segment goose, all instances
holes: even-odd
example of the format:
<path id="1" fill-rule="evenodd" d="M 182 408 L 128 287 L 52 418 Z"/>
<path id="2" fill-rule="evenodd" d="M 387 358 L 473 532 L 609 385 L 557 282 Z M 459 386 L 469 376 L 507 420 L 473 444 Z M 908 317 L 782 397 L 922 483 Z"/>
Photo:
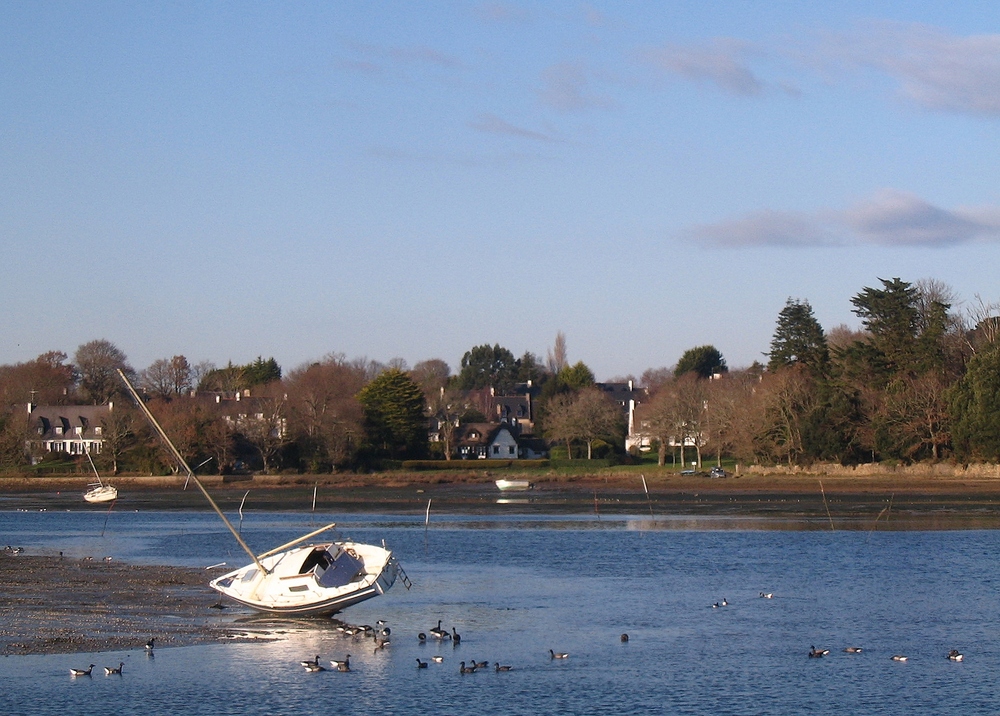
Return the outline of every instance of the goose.
<path id="1" fill-rule="evenodd" d="M 952 649 L 947 656 L 948 659 L 954 661 L 963 661 L 964 655 L 957 650 L 956 649 Z"/>
<path id="2" fill-rule="evenodd" d="M 759 596 L 760 598 L 764 598 L 769 599 L 773 598 L 773 593 L 767 592 L 769 593 L 761 592 L 760 591 Z"/>
<path id="3" fill-rule="evenodd" d="M 428 663 L 420 660 L 419 658 L 416 659 L 417 663 L 417 667 L 422 669 L 424 668 L 428 668 Z"/>
<path id="4" fill-rule="evenodd" d="M 620 637 L 620 642 L 625 643 L 629 641 L 629 635 L 626 633 L 622 633 Z"/>
<path id="5" fill-rule="evenodd" d="M 416 636 L 418 636 L 418 640 L 422 643 L 426 642 L 427 638 L 426 634 L 422 632 L 421 632 Z"/>
<path id="6" fill-rule="evenodd" d="M 550 659 L 564 659 L 568 658 L 569 654 L 564 652 L 555 652 L 550 648 Z"/>
<path id="7" fill-rule="evenodd" d="M 862 648 L 854 646 L 849 646 L 844 649 L 844 652 L 853 654 L 862 653 Z"/>
<path id="8" fill-rule="evenodd" d="M 451 637 L 455 645 L 459 644 L 461 640 L 461 636 L 457 632 L 453 626 L 451 636 Z"/>
<path id="9" fill-rule="evenodd" d="M 903 662 L 907 661 L 908 657 L 904 655 L 900 655 L 898 654 L 893 656 L 892 655 L 891 660 L 899 662 Z"/>
<path id="10" fill-rule="evenodd" d="M 462 661 L 460 664 L 460 674 L 470 674 L 476 672 L 476 666 L 466 666 L 466 662 Z"/>
<path id="11" fill-rule="evenodd" d="M 71 668 L 70 672 L 72 676 L 91 676 L 94 664 L 90 664 L 88 668 L 82 669 Z"/>
<path id="12" fill-rule="evenodd" d="M 811 658 L 819 658 L 824 656 L 830 653 L 829 649 L 818 650 L 812 645 L 810 651 L 808 655 Z"/>
<path id="13" fill-rule="evenodd" d="M 144 648 L 148 651 L 152 651 L 154 649 L 155 637 L 151 637 L 146 643 Z"/>
<path id="14" fill-rule="evenodd" d="M 316 673 L 326 671 L 326 668 L 319 664 L 315 663 L 303 662 L 305 670 L 309 673 Z"/>
<path id="15" fill-rule="evenodd" d="M 116 674 L 121 675 L 124 663 L 120 662 L 119 666 L 117 668 L 113 667 L 104 667 L 104 672 L 105 670 L 106 675 L 111 675 Z"/>
<path id="16" fill-rule="evenodd" d="M 513 666 L 507 665 L 501 665 L 497 662 L 494 663 L 496 673 L 497 672 L 505 672 L 513 670 Z"/>
<path id="17" fill-rule="evenodd" d="M 339 672 L 349 672 L 351 671 L 350 666 L 346 663 L 341 663 L 335 668 Z"/>
<path id="18" fill-rule="evenodd" d="M 431 657 L 432 661 L 436 663 L 442 663 L 444 658 L 445 657 L 438 655 L 436 655 Z"/>
<path id="19" fill-rule="evenodd" d="M 722 602 L 719 605 L 723 607 L 728 606 L 728 602 L 726 598 L 723 598 Z"/>
<path id="20" fill-rule="evenodd" d="M 316 655 L 315 660 L 306 660 L 300 661 L 300 665 L 306 668 L 310 666 L 317 665 L 319 664 L 319 655 Z"/>
<path id="21" fill-rule="evenodd" d="M 441 627 L 442 620 L 438 620 L 437 626 L 429 630 L 432 636 L 437 639 L 442 640 L 450 638 L 449 633 Z"/>
<path id="22" fill-rule="evenodd" d="M 481 661 L 479 662 L 473 661 L 472 664 L 474 668 L 479 669 L 488 668 L 490 662 L 486 661 Z"/>
<path id="23" fill-rule="evenodd" d="M 345 666 L 349 668 L 349 663 L 351 655 L 347 654 L 344 660 L 331 660 L 330 662 L 332 667 L 339 669 L 341 666 Z"/>
<path id="24" fill-rule="evenodd" d="M 711 608 L 716 609 L 716 608 L 720 608 L 720 604 L 718 602 L 711 604 Z"/>

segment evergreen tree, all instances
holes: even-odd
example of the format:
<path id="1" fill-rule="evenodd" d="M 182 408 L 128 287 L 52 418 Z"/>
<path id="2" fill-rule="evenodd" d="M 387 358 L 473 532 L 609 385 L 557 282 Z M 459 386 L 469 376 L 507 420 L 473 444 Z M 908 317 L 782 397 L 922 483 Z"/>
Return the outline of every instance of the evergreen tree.
<path id="1" fill-rule="evenodd" d="M 979 352 L 969 362 L 967 372 L 951 391 L 951 413 L 954 417 L 952 432 L 954 446 L 960 457 L 1000 461 L 1000 348 L 995 347 L 984 352 Z"/>
<path id="2" fill-rule="evenodd" d="M 365 431 L 372 445 L 393 457 L 421 457 L 427 451 L 427 422 L 425 416 L 425 397 L 420 387 L 408 374 L 396 369 L 388 369 L 359 391 L 358 398 L 364 409 Z"/>
<path id="3" fill-rule="evenodd" d="M 698 377 L 707 379 L 716 374 L 728 372 L 728 368 L 722 355 L 713 345 L 704 345 L 687 350 L 681 357 L 674 371 L 675 378 L 679 377 L 688 372 L 694 372 Z"/>
<path id="4" fill-rule="evenodd" d="M 768 370 L 774 371 L 783 366 L 801 363 L 817 373 L 824 372 L 830 358 L 824 331 L 814 316 L 811 306 L 807 301 L 800 301 L 789 298 L 779 315 L 769 354 Z"/>
<path id="5" fill-rule="evenodd" d="M 470 390 L 494 387 L 499 395 L 505 393 L 515 382 L 518 372 L 518 363 L 511 351 L 497 344 L 493 346 L 485 344 L 473 348 L 465 353 L 461 361 L 461 369 L 456 379 L 456 387 L 462 390 Z"/>

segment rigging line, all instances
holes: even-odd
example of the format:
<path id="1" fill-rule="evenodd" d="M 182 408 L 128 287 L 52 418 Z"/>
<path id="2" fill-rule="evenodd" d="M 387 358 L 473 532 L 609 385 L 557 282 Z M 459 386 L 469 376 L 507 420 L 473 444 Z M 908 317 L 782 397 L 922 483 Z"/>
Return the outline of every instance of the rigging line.
<path id="1" fill-rule="evenodd" d="M 823 488 L 822 482 L 820 479 L 819 484 L 825 509 L 830 523 L 831 531 L 835 531 L 834 525 L 825 494 L 825 490 Z"/>

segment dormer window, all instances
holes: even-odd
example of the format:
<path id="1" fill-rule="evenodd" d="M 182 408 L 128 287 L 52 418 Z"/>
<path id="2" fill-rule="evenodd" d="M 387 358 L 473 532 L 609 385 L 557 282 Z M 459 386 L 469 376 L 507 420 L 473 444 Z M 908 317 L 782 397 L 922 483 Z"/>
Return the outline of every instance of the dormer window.
<path id="1" fill-rule="evenodd" d="M 55 434 L 59 435 L 63 435 L 63 430 L 62 426 L 56 426 L 55 429 Z"/>
<path id="2" fill-rule="evenodd" d="M 99 436 L 102 434 L 102 427 L 100 426 L 96 426 L 95 429 L 95 434 Z"/>

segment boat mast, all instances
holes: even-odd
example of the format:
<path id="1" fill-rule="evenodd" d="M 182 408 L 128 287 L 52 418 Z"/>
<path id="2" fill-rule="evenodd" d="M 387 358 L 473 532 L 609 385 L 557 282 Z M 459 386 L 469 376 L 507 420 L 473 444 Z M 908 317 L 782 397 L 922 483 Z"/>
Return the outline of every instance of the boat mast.
<path id="1" fill-rule="evenodd" d="M 186 461 L 171 441 L 150 411 L 122 370 L 118 369 L 118 373 L 134 400 L 179 466 L 187 473 L 187 478 L 193 481 L 240 545 L 264 574 L 270 573 L 262 564 L 221 510 L 188 465 Z"/>

